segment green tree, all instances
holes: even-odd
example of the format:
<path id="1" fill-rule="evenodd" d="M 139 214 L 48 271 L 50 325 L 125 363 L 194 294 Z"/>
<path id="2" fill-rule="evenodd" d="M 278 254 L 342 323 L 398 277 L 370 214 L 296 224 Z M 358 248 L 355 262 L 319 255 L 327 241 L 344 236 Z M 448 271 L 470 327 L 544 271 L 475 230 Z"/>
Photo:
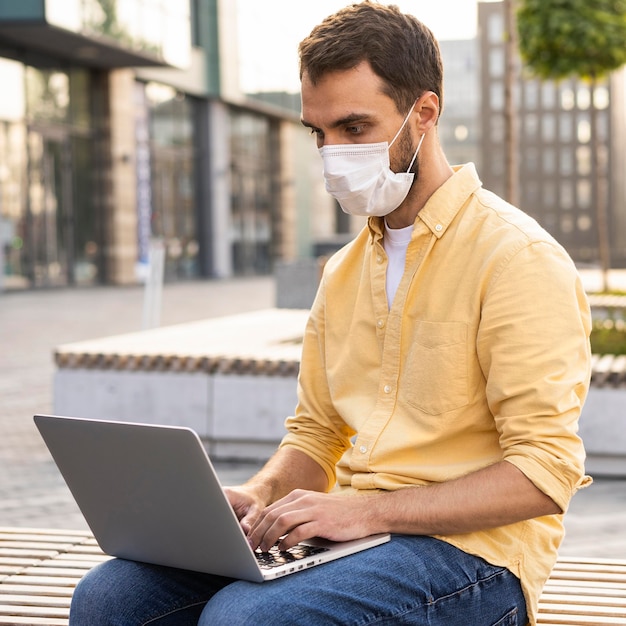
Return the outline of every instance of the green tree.
<path id="1" fill-rule="evenodd" d="M 598 128 L 598 110 L 595 99 L 598 82 L 611 72 L 626 64 L 626 0 L 519 0 L 517 23 L 520 54 L 527 67 L 540 78 L 558 80 L 574 76 L 589 82 L 590 92 L 591 161 L 599 254 L 603 277 L 604 290 L 607 290 L 607 275 L 610 268 L 610 246 L 607 214 L 606 159 L 600 159 Z"/>

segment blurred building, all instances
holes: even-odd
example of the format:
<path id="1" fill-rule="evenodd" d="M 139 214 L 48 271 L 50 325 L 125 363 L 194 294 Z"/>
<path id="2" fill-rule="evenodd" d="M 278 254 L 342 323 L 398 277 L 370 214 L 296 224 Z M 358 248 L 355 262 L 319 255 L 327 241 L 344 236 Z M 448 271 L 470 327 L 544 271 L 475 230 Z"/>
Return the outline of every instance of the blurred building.
<path id="1" fill-rule="evenodd" d="M 593 192 L 594 179 L 591 163 L 590 88 L 582 80 L 540 81 L 521 70 L 516 88 L 516 105 L 519 134 L 519 203 L 522 209 L 534 217 L 565 247 L 577 263 L 599 263 L 599 255 Z M 504 7 L 502 2 L 479 2 L 479 37 L 481 49 L 482 151 L 481 177 L 485 186 L 500 195 L 505 196 L 505 147 L 504 82 L 505 64 Z M 626 267 L 626 73 L 623 69 L 614 73 L 596 88 L 595 96 L 599 117 L 601 157 L 605 164 L 612 267 Z"/>
<path id="2" fill-rule="evenodd" d="M 444 82 L 443 109 L 439 125 L 439 137 L 449 162 L 456 165 L 474 161 L 480 173 L 481 166 L 480 91 L 479 43 L 475 38 L 466 40 L 447 40 L 439 41 L 444 69 Z"/>
<path id="3" fill-rule="evenodd" d="M 312 180 L 319 175 L 309 165 L 314 146 L 299 122 L 299 99 L 293 97 L 270 103 L 242 93 L 237 84 L 236 2 L 215 0 L 1 0 L 0 13 L 0 289 L 73 285 L 136 283 L 145 274 L 152 242 L 158 240 L 165 246 L 165 280 L 270 272 L 275 261 L 309 255 L 315 234 L 308 221 L 312 202 L 329 203 Z M 328 206 L 329 222 L 316 227 L 333 231 L 334 206 Z"/>

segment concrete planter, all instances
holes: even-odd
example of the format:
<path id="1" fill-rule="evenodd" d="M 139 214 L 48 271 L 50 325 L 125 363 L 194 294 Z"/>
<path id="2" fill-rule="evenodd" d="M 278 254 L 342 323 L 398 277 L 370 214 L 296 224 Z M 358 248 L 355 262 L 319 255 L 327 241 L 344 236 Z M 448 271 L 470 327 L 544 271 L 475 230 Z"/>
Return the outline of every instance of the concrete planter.
<path id="1" fill-rule="evenodd" d="M 264 460 L 270 456 L 284 433 L 284 419 L 294 411 L 302 338 L 309 311 L 277 308 L 62 346 L 57 349 L 56 360 L 58 366 L 54 383 L 54 411 L 60 414 L 138 422 L 182 425 L 196 429 L 215 458 Z M 626 358 L 594 355 L 592 385 L 580 421 L 580 433 L 585 443 L 588 456 L 587 468 L 590 473 L 626 476 Z"/>

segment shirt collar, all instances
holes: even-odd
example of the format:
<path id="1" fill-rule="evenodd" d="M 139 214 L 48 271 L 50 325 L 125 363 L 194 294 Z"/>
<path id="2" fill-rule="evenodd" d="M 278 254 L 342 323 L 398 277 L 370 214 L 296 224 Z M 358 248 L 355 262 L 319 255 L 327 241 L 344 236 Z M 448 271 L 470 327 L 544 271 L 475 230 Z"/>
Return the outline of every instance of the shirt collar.
<path id="1" fill-rule="evenodd" d="M 438 239 L 443 235 L 452 221 L 471 195 L 479 189 L 482 185 L 473 163 L 453 167 L 454 174 L 448 179 L 433 193 L 419 213 L 416 219 L 422 221 Z M 384 235 L 384 218 L 376 217 L 369 217 L 368 226 L 375 241 Z"/>

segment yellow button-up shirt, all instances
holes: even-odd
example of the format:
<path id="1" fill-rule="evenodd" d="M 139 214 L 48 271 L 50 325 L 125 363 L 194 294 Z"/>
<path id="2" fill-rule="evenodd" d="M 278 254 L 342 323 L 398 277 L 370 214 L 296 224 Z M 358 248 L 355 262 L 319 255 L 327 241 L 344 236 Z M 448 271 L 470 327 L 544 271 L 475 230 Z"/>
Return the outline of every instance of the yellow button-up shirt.
<path id="1" fill-rule="evenodd" d="M 390 309 L 386 298 L 385 283 L 387 260 L 383 246 L 384 226 L 381 218 L 372 218 L 358 236 L 328 261 L 305 333 L 295 415 L 287 419 L 288 432 L 281 445 L 295 447 L 314 458 L 327 473 L 329 483 L 344 491 L 387 490 L 448 481 L 502 460 L 512 463 L 565 511 L 574 492 L 591 480 L 584 475 L 584 448 L 577 434 L 577 422 L 588 388 L 590 373 L 590 316 L 587 300 L 576 269 L 564 249 L 531 218 L 482 188 L 472 164 L 461 167 L 433 194 L 416 219 L 408 248 L 404 273 Z M 468 534 L 438 537 L 467 552 L 508 568 L 521 579 L 530 615 L 534 615 L 542 587 L 552 568 L 563 533 L 562 515 L 553 515 Z"/>

